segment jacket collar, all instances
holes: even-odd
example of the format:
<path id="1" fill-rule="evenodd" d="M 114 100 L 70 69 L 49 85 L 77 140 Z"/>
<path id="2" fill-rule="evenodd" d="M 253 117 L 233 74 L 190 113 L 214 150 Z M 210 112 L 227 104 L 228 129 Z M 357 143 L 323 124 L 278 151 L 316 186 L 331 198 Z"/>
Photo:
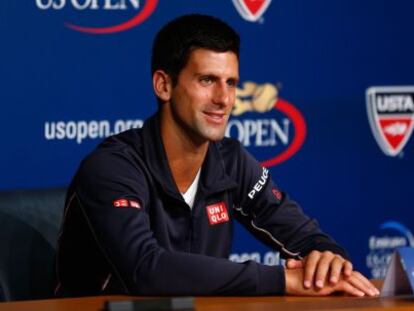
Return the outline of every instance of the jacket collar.
<path id="1" fill-rule="evenodd" d="M 144 155 L 146 162 L 151 173 L 155 180 L 159 183 L 166 193 L 182 201 L 182 197 L 174 181 L 167 159 L 165 150 L 161 139 L 159 114 L 157 113 L 146 121 L 143 127 L 142 136 Z M 234 188 L 238 185 L 226 174 L 225 169 L 224 162 L 219 150 L 219 142 L 210 142 L 207 154 L 202 166 L 199 187 L 198 191 L 202 191 L 204 195 L 208 195 L 230 189 Z"/>

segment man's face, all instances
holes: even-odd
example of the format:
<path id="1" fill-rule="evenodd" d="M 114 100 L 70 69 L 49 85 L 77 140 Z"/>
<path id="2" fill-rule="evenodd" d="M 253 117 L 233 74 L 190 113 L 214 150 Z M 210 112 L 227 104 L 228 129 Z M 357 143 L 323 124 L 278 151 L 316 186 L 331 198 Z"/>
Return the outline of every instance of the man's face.
<path id="1" fill-rule="evenodd" d="M 174 120 L 194 142 L 201 143 L 209 140 L 213 141 L 222 139 L 224 135 L 228 119 L 233 106 L 235 102 L 236 85 L 239 79 L 238 63 L 238 59 L 235 53 L 231 52 L 217 52 L 205 49 L 196 49 L 190 55 L 188 62 L 179 74 L 176 86 L 172 89 L 170 105 L 171 105 L 171 112 Z"/>

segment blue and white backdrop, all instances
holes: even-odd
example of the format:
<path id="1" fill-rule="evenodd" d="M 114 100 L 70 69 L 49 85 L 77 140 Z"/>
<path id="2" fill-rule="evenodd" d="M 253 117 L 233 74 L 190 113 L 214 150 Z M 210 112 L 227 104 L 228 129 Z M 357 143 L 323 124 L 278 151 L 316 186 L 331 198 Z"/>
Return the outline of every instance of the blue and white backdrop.
<path id="1" fill-rule="evenodd" d="M 67 186 L 81 159 L 108 135 L 141 125 L 156 109 L 150 78 L 150 54 L 152 39 L 157 29 L 176 16 L 194 12 L 214 15 L 230 23 L 242 35 L 241 74 L 237 103 L 226 133 L 240 140 L 272 173 L 278 185 L 300 204 L 308 214 L 318 219 L 322 228 L 347 248 L 357 268 L 370 277 L 382 277 L 391 250 L 396 246 L 413 245 L 414 216 L 412 195 L 414 166 L 414 139 L 411 135 L 414 121 L 414 49 L 412 17 L 414 2 L 407 0 L 349 0 L 345 1 L 263 0 L 204 1 L 200 0 L 1 0 L 0 5 L 1 60 L 0 65 L 0 131 L 2 135 L 0 159 L 0 190 L 49 188 Z M 269 264 L 279 264 L 279 255 L 262 246 L 237 226 L 233 260 L 253 259 Z"/>

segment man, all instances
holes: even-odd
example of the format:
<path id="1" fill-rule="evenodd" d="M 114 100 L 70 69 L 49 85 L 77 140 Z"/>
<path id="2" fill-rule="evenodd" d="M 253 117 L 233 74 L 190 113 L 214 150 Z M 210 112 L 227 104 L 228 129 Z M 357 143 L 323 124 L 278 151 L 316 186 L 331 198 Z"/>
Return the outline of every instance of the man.
<path id="1" fill-rule="evenodd" d="M 72 295 L 89 295 L 122 293 L 137 295 L 266 295 L 279 294 L 324 295 L 337 291 L 342 291 L 358 296 L 379 294 L 374 286 L 358 272 L 353 271 L 345 251 L 319 229 L 317 223 L 303 214 L 299 207 L 275 186 L 267 169 L 260 166 L 237 141 L 223 137 L 229 116 L 235 101 L 235 92 L 239 77 L 239 37 L 228 25 L 213 17 L 198 15 L 187 15 L 172 21 L 157 34 L 153 47 L 152 64 L 152 78 L 154 91 L 159 103 L 159 112 L 144 123 L 143 129 L 134 129 L 106 139 L 97 149 L 83 161 L 68 191 L 63 224 L 58 246 L 57 265 L 58 291 Z M 288 259 L 287 268 L 265 266 L 255 262 L 233 263 L 227 259 L 231 248 L 233 223 L 236 219 L 260 240 L 278 250 Z"/>

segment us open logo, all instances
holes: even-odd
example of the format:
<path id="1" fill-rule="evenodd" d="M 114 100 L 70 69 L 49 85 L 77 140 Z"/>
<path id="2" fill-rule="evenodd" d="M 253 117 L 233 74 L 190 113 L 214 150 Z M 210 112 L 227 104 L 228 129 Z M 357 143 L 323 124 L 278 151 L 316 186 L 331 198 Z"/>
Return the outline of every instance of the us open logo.
<path id="1" fill-rule="evenodd" d="M 397 156 L 402 150 L 408 142 L 413 130 L 414 120 L 414 86 L 390 86 L 388 87 L 370 87 L 366 92 L 367 109 L 370 125 L 375 138 L 379 146 L 384 153 L 389 156 Z"/>
<path id="2" fill-rule="evenodd" d="M 37 8 L 42 11 L 55 11 L 72 10 L 76 13 L 70 15 L 77 15 L 84 21 L 80 24 L 73 21 L 66 21 L 65 25 L 69 28 L 76 31 L 92 34 L 109 34 L 124 31 L 130 29 L 139 25 L 148 19 L 154 12 L 158 4 L 159 0 L 35 0 Z M 108 17 L 114 18 L 118 21 L 107 25 Z M 91 19 L 96 24 L 92 25 Z"/>
<path id="3" fill-rule="evenodd" d="M 286 100 L 279 97 L 277 87 L 270 83 L 259 84 L 250 81 L 246 81 L 241 88 L 237 88 L 236 95 L 236 102 L 232 112 L 232 117 L 229 121 L 226 131 L 226 136 L 237 139 L 257 157 L 263 166 L 270 167 L 281 163 L 289 159 L 300 150 L 306 138 L 307 132 L 307 128 L 305 120 L 301 112 L 291 103 Z"/>
<path id="4" fill-rule="evenodd" d="M 246 20 L 251 22 L 255 22 L 260 21 L 261 17 L 265 13 L 271 2 L 271 0 L 233 0 L 233 3 L 235 6 L 240 15 Z"/>

